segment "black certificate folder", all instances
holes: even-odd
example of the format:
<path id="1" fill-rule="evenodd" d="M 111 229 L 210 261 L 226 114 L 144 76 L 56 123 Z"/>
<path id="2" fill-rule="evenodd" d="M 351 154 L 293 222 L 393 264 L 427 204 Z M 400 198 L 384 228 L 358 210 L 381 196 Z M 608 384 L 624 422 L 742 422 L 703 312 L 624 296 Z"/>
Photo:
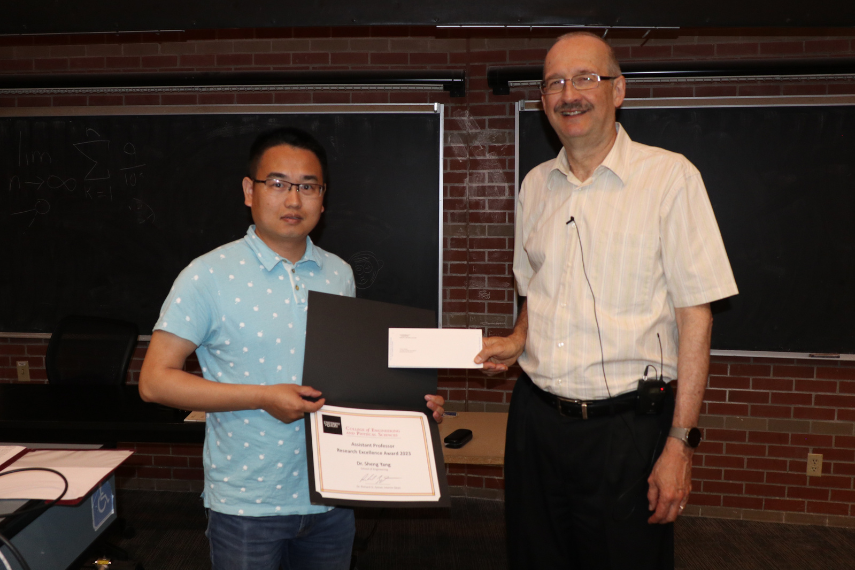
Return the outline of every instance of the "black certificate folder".
<path id="1" fill-rule="evenodd" d="M 438 426 L 426 404 L 424 395 L 437 393 L 437 369 L 405 369 L 388 367 L 388 328 L 437 328 L 434 311 L 311 291 L 309 295 L 303 383 L 321 391 L 328 405 L 352 408 L 416 411 L 427 415 L 441 496 L 439 501 L 372 501 L 324 498 L 315 490 L 314 461 L 312 447 L 312 422 L 306 421 L 306 432 L 310 493 L 312 502 L 317 504 L 356 506 L 411 507 L 449 507 L 450 502 Z"/>

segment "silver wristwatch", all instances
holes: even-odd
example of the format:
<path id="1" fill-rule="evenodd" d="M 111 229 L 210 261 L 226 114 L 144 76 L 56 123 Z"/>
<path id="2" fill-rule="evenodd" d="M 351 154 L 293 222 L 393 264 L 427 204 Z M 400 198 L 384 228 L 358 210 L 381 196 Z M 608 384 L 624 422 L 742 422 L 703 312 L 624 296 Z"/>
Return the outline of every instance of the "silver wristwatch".
<path id="1" fill-rule="evenodd" d="M 669 437 L 672 437 L 681 441 L 687 446 L 693 449 L 698 447 L 702 439 L 701 431 L 696 427 L 689 428 L 671 427 L 669 433 Z"/>

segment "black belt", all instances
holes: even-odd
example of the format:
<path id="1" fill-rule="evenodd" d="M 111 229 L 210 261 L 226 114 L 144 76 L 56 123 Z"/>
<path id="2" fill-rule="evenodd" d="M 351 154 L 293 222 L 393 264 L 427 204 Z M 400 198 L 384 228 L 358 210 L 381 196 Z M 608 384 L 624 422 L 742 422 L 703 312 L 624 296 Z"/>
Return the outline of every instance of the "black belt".
<path id="1" fill-rule="evenodd" d="M 624 394 L 610 399 L 586 401 L 566 399 L 544 391 L 532 382 L 532 387 L 536 395 L 548 405 L 558 411 L 561 415 L 569 417 L 580 418 L 584 420 L 609 416 L 637 409 L 638 397 L 637 393 Z"/>

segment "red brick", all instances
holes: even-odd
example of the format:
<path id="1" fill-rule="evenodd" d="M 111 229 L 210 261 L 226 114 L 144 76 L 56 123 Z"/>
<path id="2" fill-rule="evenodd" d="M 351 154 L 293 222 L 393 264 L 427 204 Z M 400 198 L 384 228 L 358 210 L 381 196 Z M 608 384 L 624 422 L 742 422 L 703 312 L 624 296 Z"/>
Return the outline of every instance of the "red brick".
<path id="1" fill-rule="evenodd" d="M 759 457 L 749 457 L 745 466 L 749 469 L 767 471 L 778 471 L 787 472 L 787 460 Z"/>
<path id="2" fill-rule="evenodd" d="M 718 389 L 707 389 L 704 394 L 704 402 L 722 402 L 726 401 L 727 397 L 727 391 Z"/>
<path id="3" fill-rule="evenodd" d="M 159 467 L 188 467 L 188 458 L 185 456 L 159 455 L 161 456 L 152 456 L 152 465 Z"/>
<path id="4" fill-rule="evenodd" d="M 817 85 L 784 85 L 782 94 L 785 95 L 826 95 L 828 90 L 826 85 Z"/>
<path id="5" fill-rule="evenodd" d="M 743 492 L 744 484 L 742 483 L 719 481 L 703 481 L 702 484 L 703 492 L 708 493 L 722 494 L 741 495 Z"/>
<path id="6" fill-rule="evenodd" d="M 759 44 L 755 43 L 725 43 L 716 45 L 716 55 L 721 56 L 735 56 L 754 55 L 758 53 L 759 49 Z"/>
<path id="7" fill-rule="evenodd" d="M 807 486 L 807 477 L 805 474 L 772 472 L 766 472 L 766 482 L 775 485 L 798 486 Z"/>
<path id="8" fill-rule="evenodd" d="M 751 388 L 751 382 L 750 378 L 744 377 L 716 376 L 711 375 L 709 379 L 709 386 L 713 388 L 747 390 Z M 720 366 L 724 366 L 725 369 L 727 365 L 718 365 Z"/>
<path id="9" fill-rule="evenodd" d="M 347 93 L 325 92 L 314 92 L 312 95 L 312 102 L 322 104 L 346 104 L 350 102 L 350 95 Z"/>
<path id="10" fill-rule="evenodd" d="M 835 410 L 830 408 L 797 407 L 793 408 L 793 419 L 800 419 L 831 420 L 835 420 Z"/>
<path id="11" fill-rule="evenodd" d="M 139 68 L 141 63 L 140 57 L 132 56 L 115 56 L 111 57 L 107 57 L 105 62 L 107 68 L 114 69 L 118 69 Z"/>
<path id="12" fill-rule="evenodd" d="M 193 68 L 204 67 L 211 67 L 216 65 L 216 55 L 212 54 L 190 54 L 186 55 L 181 55 L 179 59 L 180 66 Z"/>
<path id="13" fill-rule="evenodd" d="M 78 57 L 69 59 L 69 69 L 73 70 L 92 69 L 103 69 L 106 65 L 106 61 L 104 57 Z"/>
<path id="14" fill-rule="evenodd" d="M 291 53 L 257 53 L 252 56 L 255 66 L 286 66 L 291 65 L 292 61 Z"/>
<path id="15" fill-rule="evenodd" d="M 178 64 L 178 57 L 173 55 L 160 55 L 156 56 L 145 56 L 141 58 L 141 66 L 147 68 L 159 68 L 176 67 Z"/>
<path id="16" fill-rule="evenodd" d="M 797 41 L 790 41 L 788 42 L 765 42 L 760 44 L 760 53 L 764 55 L 803 54 L 804 52 L 804 43 Z"/>
<path id="17" fill-rule="evenodd" d="M 731 442 L 743 442 L 747 441 L 747 432 L 740 430 L 730 430 L 709 428 L 705 430 L 704 437 L 707 440 Z"/>
<path id="18" fill-rule="evenodd" d="M 765 510 L 799 512 L 804 512 L 806 502 L 802 501 L 783 499 L 766 499 L 764 502 L 764 506 Z"/>
<path id="19" fill-rule="evenodd" d="M 189 444 L 185 445 L 177 444 L 171 444 L 171 451 L 173 455 L 196 456 L 202 456 L 202 445 L 195 445 Z"/>
<path id="20" fill-rule="evenodd" d="M 749 483 L 745 485 L 745 493 L 749 495 L 765 497 L 785 498 L 787 487 L 780 485 L 773 485 L 753 483 Z"/>
<path id="21" fill-rule="evenodd" d="M 758 497 L 730 496 L 725 496 L 723 499 L 723 506 L 733 508 L 744 508 L 758 510 L 762 510 L 763 504 L 763 499 Z"/>
<path id="22" fill-rule="evenodd" d="M 728 472 L 720 469 L 714 469 L 702 467 L 692 467 L 692 475 L 693 479 L 702 480 L 721 480 L 724 473 Z"/>
<path id="23" fill-rule="evenodd" d="M 711 415 L 742 416 L 747 416 L 749 413 L 749 406 L 745 404 L 744 404 L 709 402 L 707 405 L 707 413 Z"/>
<path id="24" fill-rule="evenodd" d="M 754 391 L 730 390 L 727 397 L 729 402 L 750 403 L 756 404 L 758 403 L 765 404 L 770 402 L 770 395 L 768 392 Z"/>
<path id="25" fill-rule="evenodd" d="M 795 499 L 803 499 L 817 501 L 828 501 L 830 492 L 828 489 L 820 489 L 805 487 L 787 487 L 787 497 Z"/>
<path id="26" fill-rule="evenodd" d="M 710 455 L 704 457 L 704 465 L 707 467 L 717 467 L 742 469 L 746 467 L 745 458 L 740 456 L 720 455 Z"/>
<path id="27" fill-rule="evenodd" d="M 460 487 L 464 486 L 466 481 L 466 477 L 462 475 L 452 475 L 448 474 L 447 479 L 448 485 L 454 487 Z"/>
<path id="28" fill-rule="evenodd" d="M 726 448 L 728 455 L 738 455 L 750 457 L 766 457 L 766 446 L 753 443 L 728 443 Z"/>
<path id="29" fill-rule="evenodd" d="M 409 63 L 409 56 L 405 53 L 375 53 L 370 53 L 370 63 L 373 65 L 405 65 Z"/>
<path id="30" fill-rule="evenodd" d="M 466 470 L 467 474 L 484 476 L 487 477 L 503 477 L 503 466 L 471 465 L 467 465 Z"/>
<path id="31" fill-rule="evenodd" d="M 841 381 L 838 385 L 838 389 L 840 393 L 845 394 L 855 394 L 855 382 L 845 381 Z"/>
<path id="32" fill-rule="evenodd" d="M 808 501 L 807 506 L 807 512 L 834 515 L 841 515 L 846 516 L 849 512 L 849 505 L 845 504 L 825 502 L 820 502 Z"/>
<path id="33" fill-rule="evenodd" d="M 813 395 L 806 393 L 791 393 L 793 392 L 785 393 L 776 392 L 771 394 L 771 403 L 774 404 L 798 406 L 799 405 L 808 406 L 812 405 Z"/>
<path id="34" fill-rule="evenodd" d="M 509 62 L 531 62 L 539 64 L 542 64 L 543 61 L 547 52 L 547 49 L 522 49 L 512 50 L 514 49 L 507 51 L 507 58 Z"/>
<path id="35" fill-rule="evenodd" d="M 631 46 L 631 57 L 634 59 L 640 58 L 645 59 L 655 59 L 668 58 L 672 55 L 671 46 L 655 46 L 645 45 L 643 46 Z"/>
<path id="36" fill-rule="evenodd" d="M 790 439 L 790 444 L 795 445 L 817 447 L 817 446 L 828 447 L 833 447 L 833 436 L 829 435 L 803 434 L 791 434 Z"/>
<path id="37" fill-rule="evenodd" d="M 723 476 L 724 480 L 731 481 L 754 482 L 763 482 L 765 474 L 761 471 L 740 470 L 734 469 L 725 469 Z"/>
<path id="38" fill-rule="evenodd" d="M 855 448 L 855 437 L 849 436 L 838 435 L 834 437 L 834 446 L 838 448 L 843 448 L 841 447 L 850 448 Z"/>
<path id="39" fill-rule="evenodd" d="M 855 422 L 855 410 L 850 410 L 842 409 L 837 411 L 837 420 L 842 421 Z"/>
<path id="40" fill-rule="evenodd" d="M 781 85 L 743 85 L 739 87 L 738 92 L 740 96 L 776 96 L 781 95 L 782 89 Z"/>
<path id="41" fill-rule="evenodd" d="M 688 504 L 694 505 L 709 506 L 721 506 L 721 496 L 715 495 L 710 495 L 698 493 L 690 493 Z"/>
<path id="42" fill-rule="evenodd" d="M 814 398 L 814 404 L 817 406 L 821 406 L 843 408 L 855 408 L 855 396 L 841 395 L 837 395 L 817 394 Z"/>
<path id="43" fill-rule="evenodd" d="M 0 59 L 0 71 L 32 71 L 34 68 L 34 63 L 32 59 Z"/>
<path id="44" fill-rule="evenodd" d="M 277 92 L 274 96 L 274 103 L 279 104 L 306 104 L 312 102 L 312 93 L 308 92 Z"/>
<path id="45" fill-rule="evenodd" d="M 816 377 L 826 380 L 855 380 L 855 368 L 845 367 L 838 368 L 829 366 L 818 366 L 816 370 Z M 818 389 L 817 392 L 833 392 L 836 390 L 828 390 Z"/>
<path id="46" fill-rule="evenodd" d="M 483 488 L 484 484 L 483 481 L 484 481 L 482 477 L 478 477 L 467 475 L 466 480 L 465 486 L 471 488 Z"/>
<path id="47" fill-rule="evenodd" d="M 172 478 L 180 480 L 204 480 L 204 469 L 189 469 L 174 468 L 172 471 Z"/>
<path id="48" fill-rule="evenodd" d="M 842 490 L 836 489 L 830 489 L 830 500 L 840 502 L 855 503 L 855 491 Z"/>
<path id="49" fill-rule="evenodd" d="M 811 380 L 795 380 L 795 391 L 822 393 L 837 393 L 837 382 L 833 381 Z"/>
<path id="50" fill-rule="evenodd" d="M 848 462 L 850 463 L 855 462 L 855 450 L 847 449 L 833 449 L 829 447 L 816 446 L 812 453 L 817 453 L 822 454 L 825 462 Z"/>
<path id="51" fill-rule="evenodd" d="M 767 365 L 751 364 L 739 364 L 735 363 L 730 365 L 730 373 L 735 376 L 748 376 L 752 377 L 761 376 L 770 376 L 771 372 L 771 366 Z"/>
<path id="52" fill-rule="evenodd" d="M 163 105 L 193 105 L 197 104 L 197 95 L 193 93 L 175 93 L 173 94 L 163 94 L 161 97 L 161 101 Z"/>
<path id="53" fill-rule="evenodd" d="M 795 459 L 804 459 L 809 452 L 809 447 L 788 446 L 768 445 L 768 455 L 771 457 L 777 457 Z"/>
<path id="54" fill-rule="evenodd" d="M 811 40 L 805 41 L 805 53 L 846 53 L 850 51 L 850 44 L 849 40 L 842 39 L 844 40 Z"/>
<path id="55" fill-rule="evenodd" d="M 274 100 L 273 93 L 257 92 L 251 92 L 249 93 L 237 93 L 235 99 L 237 104 L 244 105 L 272 104 Z"/>
<path id="56" fill-rule="evenodd" d="M 815 374 L 815 367 L 811 366 L 774 366 L 772 372 L 773 376 L 777 377 L 800 378 L 813 378 Z"/>
<path id="57" fill-rule="evenodd" d="M 753 417 L 780 418 L 792 418 L 792 408 L 783 406 L 764 405 L 758 404 L 752 404 L 750 407 L 750 415 Z"/>
<path id="58" fill-rule="evenodd" d="M 682 45 L 676 45 L 672 46 L 672 53 L 674 57 L 689 57 L 693 58 L 698 57 L 711 57 L 715 55 L 715 45 L 711 44 L 686 44 Z"/>
<path id="59" fill-rule="evenodd" d="M 127 105 L 159 105 L 161 101 L 160 94 L 126 94 L 124 103 Z"/>
<path id="60" fill-rule="evenodd" d="M 724 454 L 724 444 L 719 442 L 714 442 L 707 440 L 703 440 L 697 450 L 695 455 L 702 454 L 706 455 L 713 454 Z"/>
<path id="61" fill-rule="evenodd" d="M 123 96 L 119 95 L 90 95 L 88 99 L 88 105 L 93 106 L 120 106 L 124 104 Z"/>
<path id="62" fill-rule="evenodd" d="M 236 94 L 232 93 L 198 93 L 198 103 L 201 105 L 212 105 L 235 104 Z"/>
<path id="63" fill-rule="evenodd" d="M 700 97 L 719 97 L 736 96 L 738 93 L 738 87 L 735 85 L 700 85 L 695 87 L 695 96 Z"/>
<path id="64" fill-rule="evenodd" d="M 485 488 L 501 490 L 505 488 L 504 479 L 484 478 L 484 486 Z"/>

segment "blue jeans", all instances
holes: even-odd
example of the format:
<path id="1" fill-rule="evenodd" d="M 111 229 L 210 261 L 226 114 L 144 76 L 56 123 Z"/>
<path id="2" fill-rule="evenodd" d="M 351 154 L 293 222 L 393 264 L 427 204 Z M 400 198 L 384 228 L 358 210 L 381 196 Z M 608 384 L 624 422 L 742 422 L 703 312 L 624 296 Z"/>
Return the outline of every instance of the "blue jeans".
<path id="1" fill-rule="evenodd" d="M 206 533 L 210 543 L 213 570 L 329 570 L 348 570 L 355 531 L 355 522 L 353 510 L 345 508 L 336 508 L 328 512 L 319 514 L 255 517 L 228 515 L 209 510 L 208 527 Z"/>

